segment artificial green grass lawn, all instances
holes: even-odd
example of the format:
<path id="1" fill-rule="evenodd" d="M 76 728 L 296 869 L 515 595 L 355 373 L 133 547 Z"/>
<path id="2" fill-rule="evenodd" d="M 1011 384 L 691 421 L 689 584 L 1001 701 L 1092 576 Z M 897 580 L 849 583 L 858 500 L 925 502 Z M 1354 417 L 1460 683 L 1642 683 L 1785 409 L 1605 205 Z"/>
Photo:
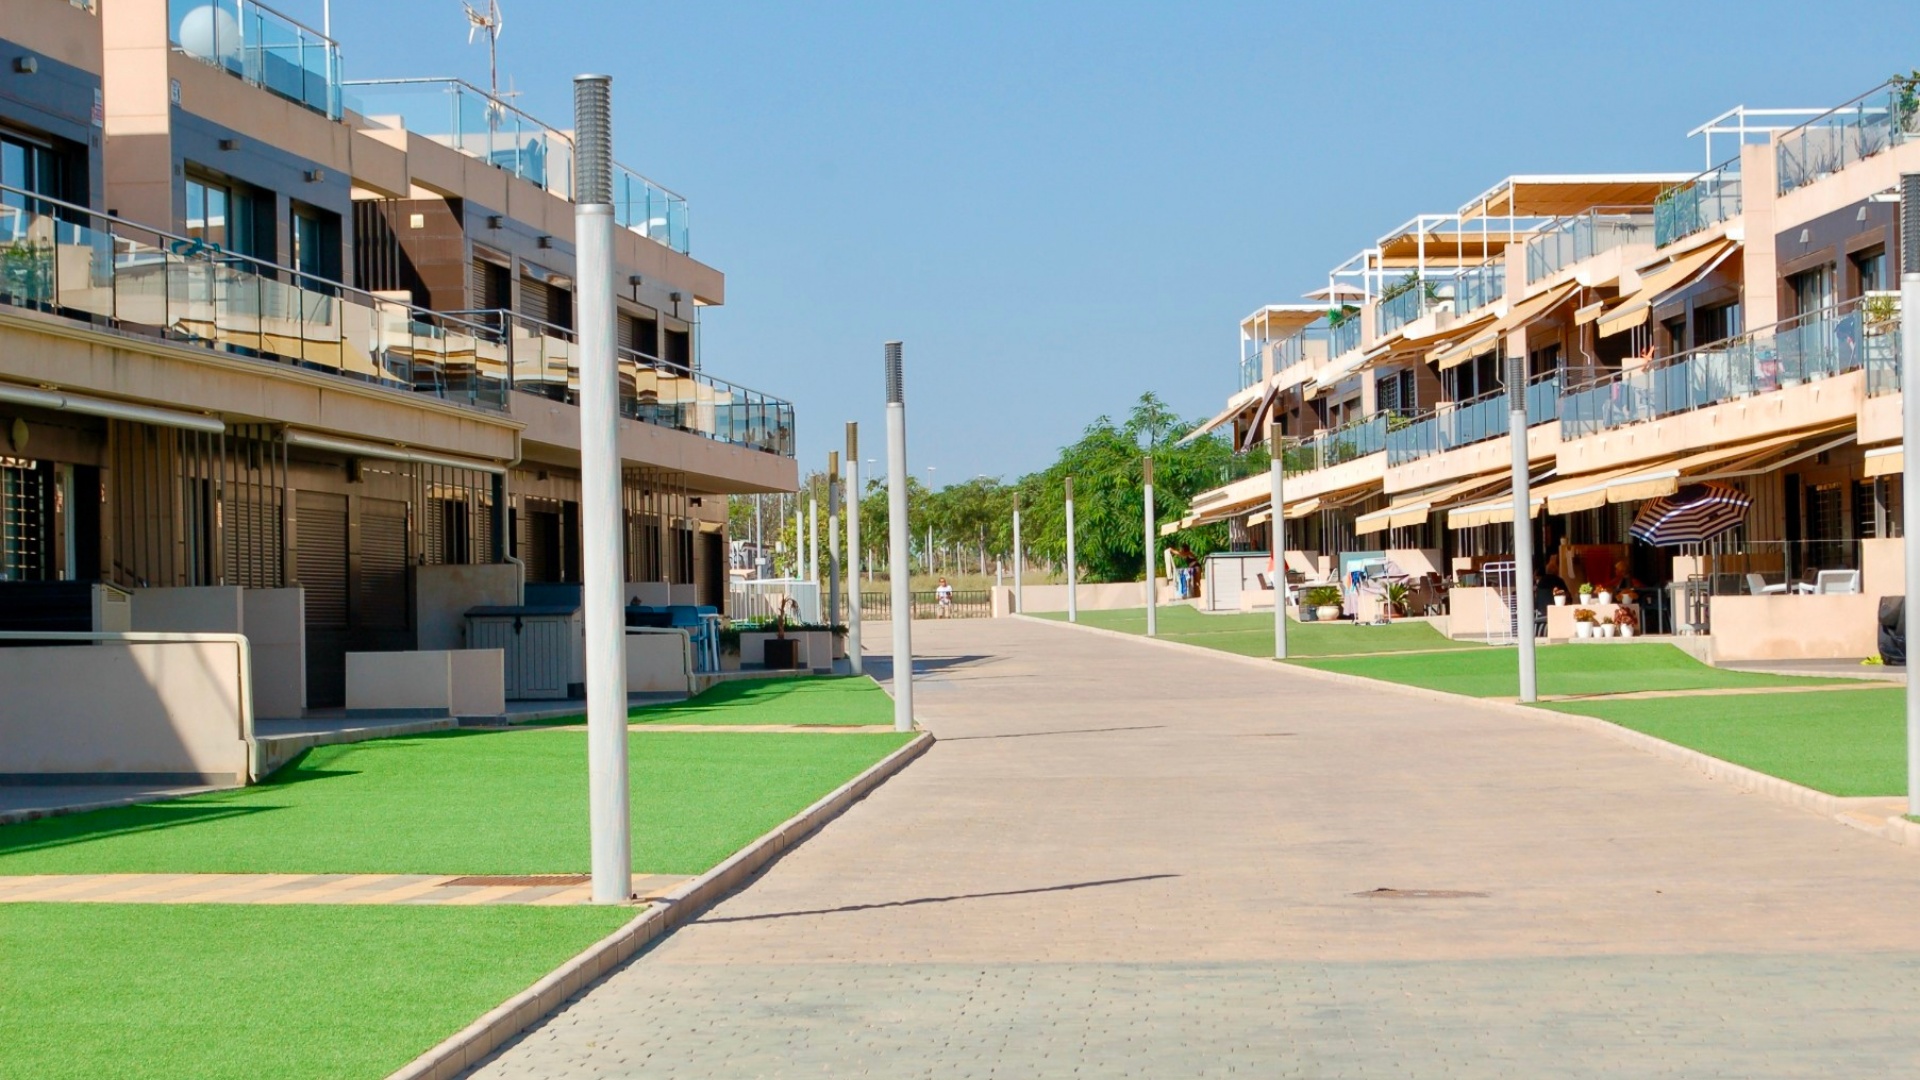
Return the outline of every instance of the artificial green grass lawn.
<path id="1" fill-rule="evenodd" d="M 1538 691 L 1543 695 L 1558 696 L 1673 690 L 1830 685 L 1842 680 L 1770 675 L 1718 669 L 1701 663 L 1674 646 L 1662 643 L 1570 644 L 1538 647 L 1537 654 Z M 1518 697 L 1517 657 L 1514 649 L 1482 648 L 1445 654 L 1372 656 L 1298 661 L 1304 666 L 1477 697 Z"/>
<path id="2" fill-rule="evenodd" d="M 585 732 L 537 730 L 501 732 L 447 732 L 313 749 L 256 787 L 0 827 L 0 874 L 71 873 L 354 873 L 489 874 L 584 873 L 589 869 Z M 910 734 L 701 733 L 637 732 L 629 736 L 635 870 L 645 873 L 696 874 L 706 870 L 901 746 Z"/>
<path id="3" fill-rule="evenodd" d="M 1288 642 L 1290 657 L 1311 657 L 1432 650 L 1485 649 L 1481 644 L 1449 640 L 1424 622 L 1402 621 L 1377 626 L 1289 621 Z M 1185 604 L 1159 608 L 1156 627 L 1161 638 L 1242 655 L 1269 657 L 1274 654 L 1273 613 L 1204 614 Z M 1078 620 L 1085 625 L 1137 634 L 1145 633 L 1145 608 L 1104 611 L 1080 611 Z M 1065 622 L 1065 613 L 1045 613 L 1041 617 Z"/>
<path id="4" fill-rule="evenodd" d="M 893 725 L 893 700 L 872 678 L 864 676 L 748 679 L 723 682 L 687 701 L 642 707 L 631 712 L 633 724 L 743 725 L 768 724 L 827 726 Z"/>
<path id="5" fill-rule="evenodd" d="M 378 1080 L 532 983 L 636 915 L 631 907 L 138 905 L 0 904 L 0 1077 L 42 1080 L 101 1077 L 236 1080 L 255 1077 Z"/>
<path id="6" fill-rule="evenodd" d="M 1905 770 L 1904 689 L 1838 690 L 1788 695 L 1734 695 L 1548 704 L 1543 708 L 1595 717 L 1836 796 L 1898 796 L 1906 794 Z"/>

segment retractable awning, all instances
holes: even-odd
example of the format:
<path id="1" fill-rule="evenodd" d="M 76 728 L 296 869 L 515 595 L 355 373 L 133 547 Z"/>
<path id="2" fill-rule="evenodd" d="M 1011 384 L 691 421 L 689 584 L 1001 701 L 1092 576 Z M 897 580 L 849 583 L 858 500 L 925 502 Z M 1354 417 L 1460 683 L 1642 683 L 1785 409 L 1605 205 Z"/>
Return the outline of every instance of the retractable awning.
<path id="1" fill-rule="evenodd" d="M 1296 503 L 1290 502 L 1286 505 L 1285 518 L 1290 521 L 1301 519 L 1328 507 L 1322 498 L 1309 498 Z M 1266 523 L 1271 520 L 1271 511 L 1268 509 L 1259 511 L 1249 516 L 1247 523 L 1250 527 Z"/>
<path id="2" fill-rule="evenodd" d="M 1904 473 L 1904 458 L 1903 445 L 1867 449 L 1864 454 L 1864 476 L 1869 479 L 1900 474 Z"/>
<path id="3" fill-rule="evenodd" d="M 1387 508 L 1360 516 L 1355 523 L 1355 534 L 1365 535 L 1391 528 L 1405 527 L 1424 523 L 1434 513 L 1465 500 L 1503 481 L 1507 474 L 1498 471 L 1479 475 L 1468 479 L 1397 496 Z"/>
<path id="4" fill-rule="evenodd" d="M 1756 468 L 1776 454 L 1808 439 L 1837 434 L 1851 424 L 1754 440 L 1699 452 L 1651 466 L 1643 465 L 1629 473 L 1608 481 L 1605 486 L 1606 500 L 1612 503 L 1630 502 L 1672 495 L 1684 484 Z M 1851 441 L 1853 435 L 1847 434 L 1809 453 L 1813 453 Z"/>
<path id="5" fill-rule="evenodd" d="M 1310 393 L 1318 393 L 1331 388 L 1363 369 L 1367 364 L 1391 351 L 1392 345 L 1382 345 L 1370 350 L 1352 350 L 1343 358 L 1339 358 L 1324 365 L 1317 371 L 1310 389 Z"/>
<path id="6" fill-rule="evenodd" d="M 1230 398 L 1226 408 L 1181 438 L 1176 445 L 1185 445 L 1230 422 L 1241 413 L 1260 404 L 1265 388 L 1263 384 L 1256 384 L 1238 392 Z"/>
<path id="7" fill-rule="evenodd" d="M 1741 247 L 1738 241 L 1719 239 L 1672 257 L 1666 264 L 1642 270 L 1640 288 L 1619 304 L 1599 317 L 1598 334 L 1602 337 L 1611 336 L 1643 325 L 1660 299 L 1667 294 L 1690 285 L 1715 269 Z"/>
<path id="8" fill-rule="evenodd" d="M 1452 509 L 1448 514 L 1448 528 L 1457 530 L 1492 524 L 1513 522 L 1513 500 L 1511 484 L 1505 484 L 1499 493 L 1488 498 Z M 1547 490 L 1545 481 L 1553 475 L 1553 469 L 1547 469 L 1539 475 L 1530 477 L 1529 494 L 1530 516 L 1537 517 L 1544 506 Z"/>
<path id="9" fill-rule="evenodd" d="M 1454 346 L 1435 356 L 1430 356 L 1440 370 L 1447 370 L 1465 363 L 1494 347 L 1505 334 L 1528 324 L 1557 307 L 1581 287 L 1578 282 L 1565 282 L 1515 305 L 1481 332 L 1460 345 Z"/>

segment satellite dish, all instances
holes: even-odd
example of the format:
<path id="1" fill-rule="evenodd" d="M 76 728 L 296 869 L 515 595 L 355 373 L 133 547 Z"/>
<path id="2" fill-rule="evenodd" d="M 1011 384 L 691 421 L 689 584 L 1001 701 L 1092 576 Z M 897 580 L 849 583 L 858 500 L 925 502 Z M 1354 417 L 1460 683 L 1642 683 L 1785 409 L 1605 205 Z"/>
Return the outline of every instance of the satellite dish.
<path id="1" fill-rule="evenodd" d="M 242 37 L 240 25 L 236 18 L 226 10 L 207 4 L 190 10 L 182 17 L 178 33 L 178 40 L 183 51 L 202 60 L 213 61 L 239 60 L 242 52 Z"/>

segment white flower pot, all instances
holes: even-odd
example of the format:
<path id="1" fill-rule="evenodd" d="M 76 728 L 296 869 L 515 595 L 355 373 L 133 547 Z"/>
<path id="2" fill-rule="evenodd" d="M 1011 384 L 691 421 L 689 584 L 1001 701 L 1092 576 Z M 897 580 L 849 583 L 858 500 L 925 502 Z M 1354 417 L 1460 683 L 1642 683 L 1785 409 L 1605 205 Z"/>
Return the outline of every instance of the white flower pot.
<path id="1" fill-rule="evenodd" d="M 1598 602 L 1601 604 L 1611 604 L 1613 601 L 1612 593 L 1605 591 L 1598 593 Z"/>
<path id="2" fill-rule="evenodd" d="M 1635 636 L 1635 628 L 1627 625 L 1620 625 L 1618 628 L 1618 635 L 1623 638 L 1631 638 Z"/>
<path id="3" fill-rule="evenodd" d="M 1613 624 L 1600 624 L 1598 627 L 1601 638 L 1609 638 L 1613 637 L 1615 628 Z"/>
<path id="4" fill-rule="evenodd" d="M 1331 622 L 1340 620 L 1342 611 L 1340 605 L 1318 606 L 1316 613 L 1318 621 Z"/>
<path id="5" fill-rule="evenodd" d="M 1565 606 L 1568 598 L 1564 595 L 1555 595 L 1553 598 L 1553 602 L 1555 606 Z"/>
<path id="6" fill-rule="evenodd" d="M 1591 638 L 1593 630 L 1593 624 L 1582 622 L 1576 624 L 1576 637 L 1582 639 Z"/>
<path id="7" fill-rule="evenodd" d="M 1592 594 L 1587 592 L 1583 592 L 1578 595 L 1581 605 L 1588 605 L 1594 602 Z"/>

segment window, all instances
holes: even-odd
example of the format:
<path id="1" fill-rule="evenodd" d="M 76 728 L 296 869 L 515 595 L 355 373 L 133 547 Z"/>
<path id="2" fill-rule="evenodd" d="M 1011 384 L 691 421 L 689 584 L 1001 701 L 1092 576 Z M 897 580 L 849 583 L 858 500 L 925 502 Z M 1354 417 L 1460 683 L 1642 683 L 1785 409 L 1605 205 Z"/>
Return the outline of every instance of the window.
<path id="1" fill-rule="evenodd" d="M 1858 284 L 1858 292 L 1862 294 L 1870 292 L 1886 291 L 1889 287 L 1885 246 L 1881 246 L 1854 254 L 1851 258 Z"/>
<path id="2" fill-rule="evenodd" d="M 1742 309 L 1738 301 L 1696 310 L 1694 342 L 1699 345 L 1722 341 L 1737 336 L 1743 332 Z"/>
<path id="3" fill-rule="evenodd" d="M 186 182 L 186 235 L 190 238 L 225 250 L 230 248 L 231 192 L 228 187 L 190 176 Z"/>
<path id="4" fill-rule="evenodd" d="M 185 234 L 219 250 L 271 260 L 274 256 L 272 196 L 190 169 L 185 182 Z"/>
<path id="5" fill-rule="evenodd" d="M 62 164 L 59 155 L 49 146 L 13 132 L 0 130 L 0 185 L 57 198 L 65 194 L 62 182 Z M 0 204 L 25 208 L 26 196 L 10 192 L 0 192 Z"/>
<path id="6" fill-rule="evenodd" d="M 341 248 L 339 217 L 329 212 L 296 203 L 292 209 L 291 236 L 293 265 L 303 272 L 328 281 L 339 281 Z"/>
<path id="7" fill-rule="evenodd" d="M 1789 290 L 1795 299 L 1795 315 L 1807 315 L 1834 306 L 1834 274 L 1831 266 L 1822 266 L 1788 277 Z"/>
<path id="8" fill-rule="evenodd" d="M 1669 355 L 1686 351 L 1689 347 L 1686 319 L 1683 315 L 1662 322 L 1661 326 L 1667 338 Z"/>

